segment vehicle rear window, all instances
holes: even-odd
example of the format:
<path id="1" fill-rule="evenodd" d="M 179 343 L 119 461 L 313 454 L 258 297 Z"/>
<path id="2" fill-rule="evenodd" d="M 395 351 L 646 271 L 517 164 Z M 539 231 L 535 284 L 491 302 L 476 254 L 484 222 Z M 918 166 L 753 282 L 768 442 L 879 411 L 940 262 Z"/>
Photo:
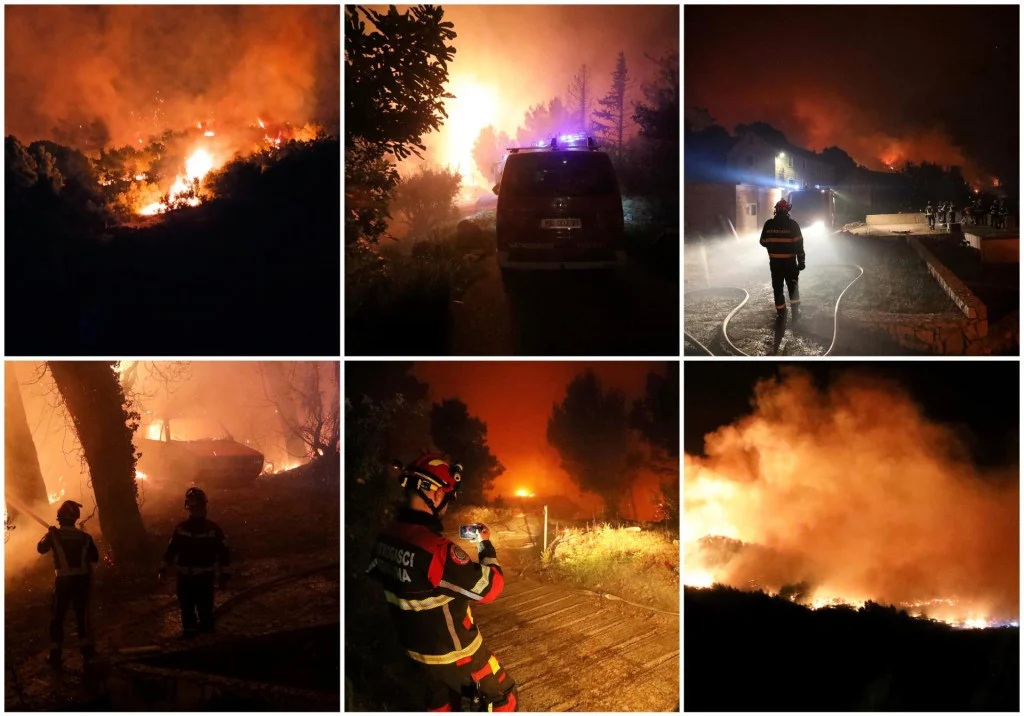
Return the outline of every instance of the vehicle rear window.
<path id="1" fill-rule="evenodd" d="M 518 197 L 595 196 L 617 193 L 618 187 L 614 170 L 607 155 L 593 152 L 539 152 L 527 154 L 515 155 L 508 158 L 501 180 L 501 194 Z"/>

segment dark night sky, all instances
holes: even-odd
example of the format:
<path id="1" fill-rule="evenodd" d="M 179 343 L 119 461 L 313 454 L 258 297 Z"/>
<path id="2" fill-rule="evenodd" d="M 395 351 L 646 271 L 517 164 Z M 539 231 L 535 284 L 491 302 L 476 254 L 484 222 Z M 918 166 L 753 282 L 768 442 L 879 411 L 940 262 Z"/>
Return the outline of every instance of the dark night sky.
<path id="1" fill-rule="evenodd" d="M 832 361 L 789 363 L 784 365 L 809 371 L 822 387 L 839 374 L 852 369 L 896 381 L 906 389 L 932 421 L 967 427 L 970 433 L 970 446 L 976 462 L 983 465 L 1005 462 L 1015 453 L 1011 437 L 1019 431 L 1019 365 L 1016 361 L 956 362 L 887 362 L 855 363 Z M 691 454 L 702 454 L 705 435 L 750 413 L 754 386 L 758 380 L 772 377 L 778 374 L 783 365 L 775 362 L 693 361 L 684 365 L 684 450 Z"/>
<path id="2" fill-rule="evenodd" d="M 736 123 L 766 121 L 785 133 L 790 141 L 817 151 L 838 144 L 859 163 L 878 170 L 904 159 L 963 165 L 968 179 L 995 176 L 1015 184 L 1019 166 L 1019 6 L 704 6 L 688 5 L 684 12 L 684 89 L 686 108 L 703 107 L 732 133 Z"/>

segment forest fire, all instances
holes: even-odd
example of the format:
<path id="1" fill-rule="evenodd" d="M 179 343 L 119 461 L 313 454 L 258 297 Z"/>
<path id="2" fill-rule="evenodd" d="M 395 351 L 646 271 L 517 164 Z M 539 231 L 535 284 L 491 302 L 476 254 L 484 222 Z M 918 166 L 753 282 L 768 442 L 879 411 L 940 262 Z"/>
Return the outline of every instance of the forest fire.
<path id="1" fill-rule="evenodd" d="M 931 421 L 899 387 L 850 376 L 821 392 L 806 373 L 794 372 L 757 384 L 753 413 L 705 436 L 705 457 L 687 455 L 684 462 L 683 583 L 703 589 L 717 583 L 743 590 L 762 590 L 817 609 L 839 605 L 890 604 L 910 614 L 972 629 L 1018 623 L 1018 488 L 1011 476 L 985 472 L 967 463 L 957 451 L 958 437 L 947 428 Z"/>

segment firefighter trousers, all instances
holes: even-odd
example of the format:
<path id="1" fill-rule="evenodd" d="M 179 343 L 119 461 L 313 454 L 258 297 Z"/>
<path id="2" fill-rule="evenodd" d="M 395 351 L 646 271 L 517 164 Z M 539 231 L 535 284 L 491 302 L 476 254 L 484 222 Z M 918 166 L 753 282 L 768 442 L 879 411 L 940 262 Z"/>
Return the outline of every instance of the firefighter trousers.
<path id="1" fill-rule="evenodd" d="M 187 636 L 193 635 L 199 632 L 210 633 L 214 631 L 214 574 L 212 572 L 196 575 L 179 575 L 177 583 L 177 596 L 180 608 L 183 634 Z"/>
<path id="2" fill-rule="evenodd" d="M 770 267 L 772 284 L 776 309 L 781 311 L 786 308 L 786 302 L 783 290 L 784 284 L 788 291 L 791 305 L 795 308 L 799 306 L 800 301 L 798 284 L 799 272 L 796 257 L 783 259 L 770 259 Z"/>
<path id="3" fill-rule="evenodd" d="M 64 633 L 64 623 L 68 610 L 73 607 L 77 624 L 78 644 L 84 657 L 90 658 L 95 652 L 89 615 L 89 606 L 91 586 L 89 575 L 61 576 L 55 581 L 49 630 L 51 660 L 59 660 L 63 649 Z"/>
<path id="4" fill-rule="evenodd" d="M 464 711 L 464 698 L 469 710 L 492 711 L 517 711 L 517 689 L 514 681 L 490 651 L 482 645 L 474 655 L 451 664 L 429 665 L 421 664 L 426 676 L 427 700 L 427 711 Z M 475 705 L 470 705 L 474 698 L 479 699 Z"/>

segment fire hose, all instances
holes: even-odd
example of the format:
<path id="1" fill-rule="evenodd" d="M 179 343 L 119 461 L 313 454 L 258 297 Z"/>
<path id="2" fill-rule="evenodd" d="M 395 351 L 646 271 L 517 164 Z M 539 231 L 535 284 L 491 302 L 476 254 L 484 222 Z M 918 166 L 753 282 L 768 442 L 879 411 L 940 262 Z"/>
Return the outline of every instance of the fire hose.
<path id="1" fill-rule="evenodd" d="M 48 529 L 53 526 L 33 511 L 21 500 L 13 496 L 9 492 L 5 492 L 5 500 L 10 503 L 20 511 L 23 512 L 32 518 L 44 527 Z"/>
<path id="2" fill-rule="evenodd" d="M 736 287 L 717 287 L 687 292 L 684 296 L 699 293 L 711 293 L 726 290 L 742 291 L 744 295 L 743 300 L 729 312 L 722 323 L 722 338 L 728 347 L 728 351 L 734 355 L 751 356 L 735 345 L 728 335 L 728 328 L 730 320 L 748 303 L 750 296 L 746 290 Z M 841 300 L 845 294 L 864 274 L 864 269 L 856 264 L 848 263 L 846 264 L 825 264 L 820 267 L 827 268 L 855 268 L 859 273 L 843 289 L 837 297 L 833 312 L 832 321 L 833 333 L 830 345 L 821 355 L 822 357 L 830 355 L 836 346 L 838 331 L 838 314 Z M 684 331 L 684 336 L 710 355 L 715 355 L 709 348 L 690 334 Z"/>

